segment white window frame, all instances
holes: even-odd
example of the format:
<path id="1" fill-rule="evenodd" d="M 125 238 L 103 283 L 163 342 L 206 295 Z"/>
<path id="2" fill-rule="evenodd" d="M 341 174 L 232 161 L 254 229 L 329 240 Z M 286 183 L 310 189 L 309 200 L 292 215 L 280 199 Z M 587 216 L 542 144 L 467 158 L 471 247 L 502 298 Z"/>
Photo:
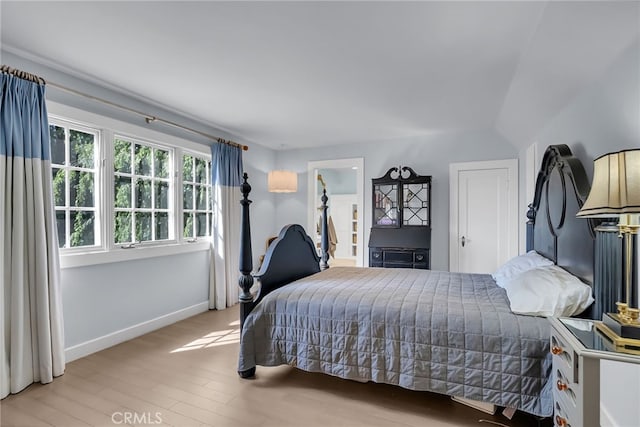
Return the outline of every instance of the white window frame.
<path id="1" fill-rule="evenodd" d="M 125 135 L 121 133 L 115 133 L 110 142 L 110 152 L 109 159 L 111 163 L 110 171 L 111 189 L 111 197 L 109 201 L 110 207 L 110 213 L 109 217 L 111 221 L 112 229 L 108 237 L 113 249 L 130 249 L 136 246 L 154 246 L 172 244 L 177 243 L 176 234 L 176 219 L 178 207 L 175 202 L 176 196 L 176 191 L 175 187 L 180 184 L 180 178 L 176 173 L 176 148 L 172 146 Z M 170 156 L 170 167 L 168 179 L 169 183 L 168 219 L 169 225 L 169 238 L 161 240 L 154 239 L 140 242 L 135 242 L 135 230 L 132 230 L 132 237 L 134 237 L 134 241 L 125 243 L 119 242 L 115 242 L 114 230 L 115 216 L 116 210 L 114 198 L 115 178 L 115 173 L 113 165 L 115 141 L 117 139 L 125 140 L 133 145 L 145 146 L 154 149 L 159 149 L 168 151 Z M 135 179 L 142 177 L 150 179 L 152 182 L 158 180 L 165 180 L 154 176 L 150 177 L 139 175 L 135 173 L 135 166 L 132 162 L 130 175 L 131 180 L 132 204 L 135 197 Z M 133 205 L 128 209 L 134 216 L 136 211 L 141 212 L 153 212 L 155 208 L 137 208 Z M 152 205 L 156 195 L 153 191 L 151 195 L 152 201 Z M 152 223 L 152 238 L 154 233 L 155 226 Z"/>
<path id="2" fill-rule="evenodd" d="M 60 117 L 53 115 L 49 115 L 49 125 L 63 127 L 70 130 L 75 130 L 95 135 L 94 146 L 94 168 L 92 171 L 94 174 L 94 192 L 93 196 L 94 202 L 94 245 L 59 248 L 60 252 L 65 254 L 82 253 L 95 251 L 104 249 L 104 240 L 102 234 L 103 211 L 101 207 L 103 204 L 101 161 L 104 147 L 101 129 L 92 125 Z M 68 175 L 65 179 L 65 200 L 68 207 L 64 207 L 64 211 L 72 211 L 69 198 L 70 194 Z M 65 140 L 65 162 L 70 149 L 69 144 L 70 135 L 67 134 Z M 67 163 L 60 169 L 71 170 L 81 170 L 86 168 L 73 167 Z M 71 223 L 67 217 L 65 228 L 65 232 L 70 235 L 69 230 Z M 56 206 L 54 201 L 54 210 L 59 211 Z M 52 157 L 51 162 L 53 170 L 54 165 Z M 65 241 L 68 241 L 67 236 L 65 236 Z"/>
<path id="3" fill-rule="evenodd" d="M 182 157 L 184 153 L 211 160 L 210 146 L 198 143 L 140 126 L 92 113 L 54 102 L 47 101 L 48 114 L 52 122 L 56 120 L 76 124 L 91 129 L 100 131 L 98 171 L 97 176 L 99 194 L 94 195 L 96 202 L 96 211 L 100 211 L 101 218 L 100 225 L 96 229 L 101 246 L 82 247 L 60 250 L 61 268 L 71 268 L 99 264 L 165 256 L 200 251 L 209 251 L 211 238 L 201 237 L 192 242 L 182 237 L 182 219 L 183 215 L 182 204 Z M 114 139 L 116 135 L 126 139 L 158 146 L 158 148 L 173 150 L 172 168 L 173 174 L 171 201 L 174 219 L 170 221 L 170 226 L 173 230 L 173 239 L 139 244 L 124 250 L 121 244 L 114 244 L 113 232 L 114 216 L 114 181 L 113 158 Z"/>
<path id="4" fill-rule="evenodd" d="M 190 150 L 182 150 L 178 161 L 179 171 L 177 172 L 180 179 L 180 184 L 182 188 L 178 191 L 180 195 L 180 204 L 179 204 L 181 212 L 179 220 L 177 222 L 179 225 L 179 238 L 183 241 L 189 243 L 195 243 L 199 241 L 211 241 L 211 237 L 213 233 L 212 226 L 212 221 L 209 221 L 208 226 L 208 236 L 200 236 L 184 237 L 184 190 L 184 183 L 185 185 L 183 170 L 183 157 L 186 155 L 204 160 L 208 165 L 208 184 L 203 184 L 208 188 L 210 204 L 205 212 L 210 214 L 213 218 L 213 205 L 212 201 L 214 188 L 212 184 L 211 169 L 213 165 L 211 164 L 212 160 L 210 153 L 206 154 L 201 153 Z M 190 212 L 204 211 L 195 209 L 195 205 L 194 208 L 187 211 Z M 194 184 L 193 182 L 189 181 L 188 184 Z"/>

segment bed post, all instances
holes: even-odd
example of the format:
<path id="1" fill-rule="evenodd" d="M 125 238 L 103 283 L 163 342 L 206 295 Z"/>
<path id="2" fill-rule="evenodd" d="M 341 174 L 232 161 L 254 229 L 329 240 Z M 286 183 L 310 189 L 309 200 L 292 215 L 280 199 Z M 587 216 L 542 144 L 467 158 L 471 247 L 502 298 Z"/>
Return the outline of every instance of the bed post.
<path id="1" fill-rule="evenodd" d="M 245 319 L 249 312 L 254 298 L 250 292 L 254 280 L 252 274 L 253 267 L 252 262 L 252 253 L 250 224 L 249 207 L 252 201 L 247 198 L 252 188 L 247 181 L 249 176 L 244 172 L 243 177 L 244 182 L 241 185 L 241 190 L 243 197 L 241 201 L 241 212 L 240 244 L 239 267 L 241 275 L 239 278 L 239 284 L 241 291 L 239 298 L 240 304 L 240 328 L 242 329 Z"/>
<path id="2" fill-rule="evenodd" d="M 528 252 L 534 249 L 534 231 L 536 216 L 536 209 L 533 202 L 528 205 L 526 228 L 526 251 Z"/>
<path id="3" fill-rule="evenodd" d="M 329 268 L 328 262 L 329 256 L 329 240 L 328 231 L 327 204 L 328 198 L 326 194 L 326 188 L 323 189 L 323 194 L 321 198 L 322 203 L 321 210 L 322 208 L 321 239 L 321 252 L 320 269 L 325 270 Z"/>

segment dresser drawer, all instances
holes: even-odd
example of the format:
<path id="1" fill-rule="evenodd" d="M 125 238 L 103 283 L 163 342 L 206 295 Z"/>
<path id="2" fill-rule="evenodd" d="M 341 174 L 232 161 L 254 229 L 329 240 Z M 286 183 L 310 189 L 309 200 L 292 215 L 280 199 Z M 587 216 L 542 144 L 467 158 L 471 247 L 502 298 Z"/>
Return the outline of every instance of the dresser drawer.
<path id="1" fill-rule="evenodd" d="M 555 427 L 583 427 L 576 422 L 578 421 L 574 421 L 573 416 L 567 412 L 560 402 L 556 401 L 554 403 L 554 414 L 553 419 Z"/>
<path id="2" fill-rule="evenodd" d="M 580 385 L 576 383 L 569 382 L 563 372 L 562 372 L 554 366 L 553 371 L 554 373 L 552 386 L 553 390 L 554 401 L 560 405 L 566 418 L 575 422 L 580 419 L 579 409 L 582 403 L 582 395 Z"/>
<path id="3" fill-rule="evenodd" d="M 552 354 L 554 369 L 560 369 L 568 381 L 572 383 L 575 383 L 579 382 L 578 373 L 578 363 L 577 356 L 573 350 L 563 337 L 553 328 L 550 341 L 550 350 Z"/>
<path id="4" fill-rule="evenodd" d="M 430 250 L 427 248 L 405 248 L 383 247 L 369 247 L 369 267 L 399 268 L 430 269 Z"/>
<path id="5" fill-rule="evenodd" d="M 398 251 L 386 250 L 384 253 L 384 259 L 385 265 L 389 263 L 402 263 L 413 264 L 413 252 L 407 251 Z"/>
<path id="6" fill-rule="evenodd" d="M 389 268 L 409 268 L 409 269 L 413 268 L 413 264 L 409 263 L 397 262 L 385 262 L 382 267 Z"/>

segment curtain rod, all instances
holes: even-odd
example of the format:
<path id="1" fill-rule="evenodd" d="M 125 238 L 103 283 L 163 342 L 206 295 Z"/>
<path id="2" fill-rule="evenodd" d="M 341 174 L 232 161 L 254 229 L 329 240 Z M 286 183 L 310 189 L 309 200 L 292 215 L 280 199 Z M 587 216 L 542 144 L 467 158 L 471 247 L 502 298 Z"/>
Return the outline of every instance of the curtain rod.
<path id="1" fill-rule="evenodd" d="M 41 77 L 19 70 L 10 67 L 3 64 L 0 69 L 2 72 L 14 75 L 20 78 L 44 85 L 46 84 L 64 91 L 90 99 L 132 113 L 145 117 L 146 124 L 150 124 L 155 122 L 160 123 L 191 132 L 215 141 L 221 143 L 241 148 L 243 151 L 247 151 L 249 147 L 245 145 L 237 143 L 233 141 L 213 136 L 208 134 L 171 121 L 160 118 L 101 98 L 81 92 L 53 82 L 47 82 Z"/>
<path id="2" fill-rule="evenodd" d="M 33 82 L 38 84 L 45 85 L 45 80 L 39 76 L 29 73 L 10 67 L 6 65 L 2 64 L 0 67 L 0 72 L 8 74 L 13 75 L 19 78 Z"/>

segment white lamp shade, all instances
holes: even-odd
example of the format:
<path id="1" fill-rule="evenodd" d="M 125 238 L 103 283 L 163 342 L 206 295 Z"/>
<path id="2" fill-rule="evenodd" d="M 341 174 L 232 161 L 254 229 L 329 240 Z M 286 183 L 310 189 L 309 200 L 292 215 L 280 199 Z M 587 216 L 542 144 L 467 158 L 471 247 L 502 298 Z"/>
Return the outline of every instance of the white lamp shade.
<path id="1" fill-rule="evenodd" d="M 604 155 L 594 160 L 594 175 L 591 189 L 587 199 L 577 215 L 579 217 L 616 217 L 626 214 L 640 214 L 640 149 L 634 149 Z"/>
<path id="2" fill-rule="evenodd" d="M 297 191 L 297 176 L 296 172 L 284 170 L 275 170 L 268 173 L 268 191 L 270 192 L 289 193 Z"/>

